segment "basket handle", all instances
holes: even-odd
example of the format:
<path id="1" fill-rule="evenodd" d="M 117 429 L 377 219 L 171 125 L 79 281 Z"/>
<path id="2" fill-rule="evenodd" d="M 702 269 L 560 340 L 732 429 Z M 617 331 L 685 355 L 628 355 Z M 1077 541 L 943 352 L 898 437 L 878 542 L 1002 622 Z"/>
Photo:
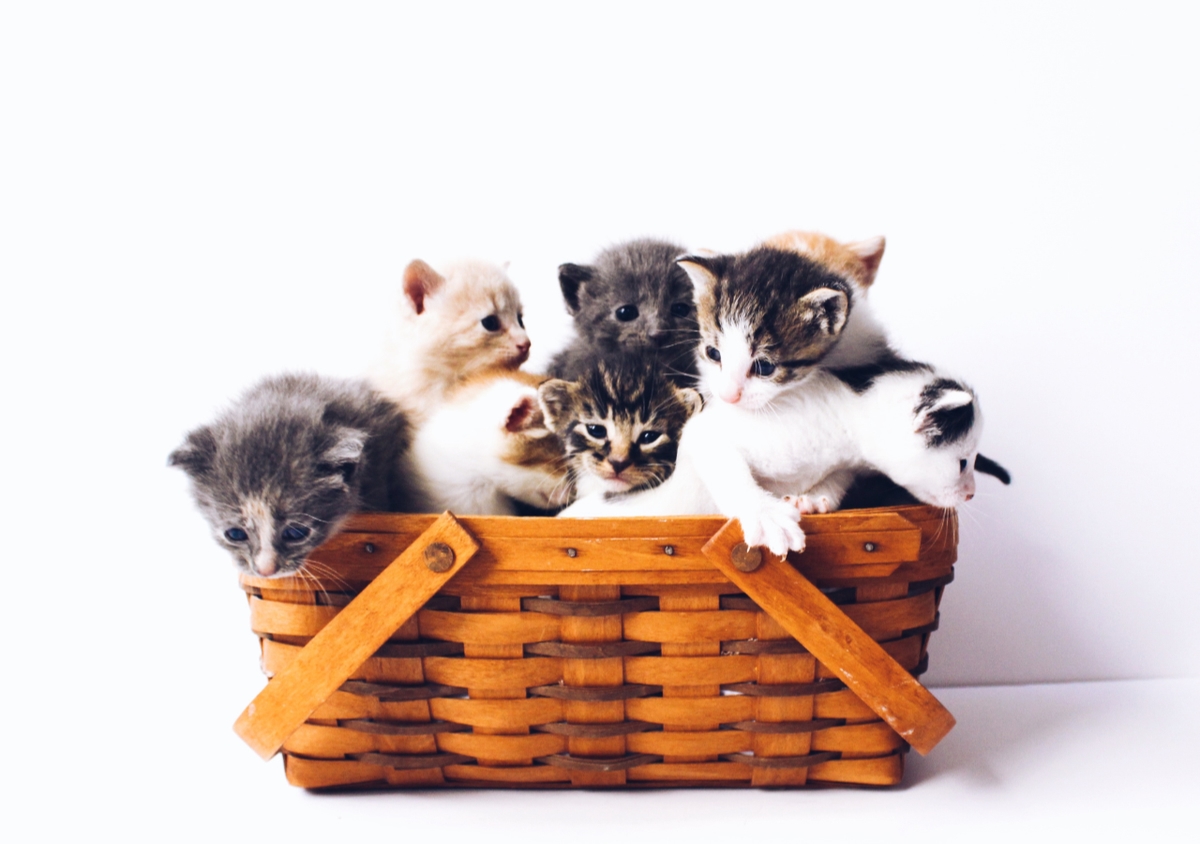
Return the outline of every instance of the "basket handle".
<path id="1" fill-rule="evenodd" d="M 480 546 L 449 511 L 443 514 L 323 627 L 287 666 L 275 675 L 235 722 L 234 731 L 264 759 L 270 759 L 317 708 L 377 651 L 383 644 L 474 556 Z"/>
<path id="2" fill-rule="evenodd" d="M 866 704 L 922 755 L 927 753 L 954 727 L 955 718 L 935 697 L 827 597 L 783 558 L 744 544 L 740 522 L 731 518 L 702 548 L 706 558 L 820 661 L 831 669 Z"/>

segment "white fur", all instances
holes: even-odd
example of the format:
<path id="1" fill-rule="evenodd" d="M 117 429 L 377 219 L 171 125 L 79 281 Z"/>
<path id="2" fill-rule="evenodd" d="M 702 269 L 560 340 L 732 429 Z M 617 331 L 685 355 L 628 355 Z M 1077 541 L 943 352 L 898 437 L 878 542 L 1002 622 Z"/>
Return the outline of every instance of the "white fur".
<path id="1" fill-rule="evenodd" d="M 585 497 L 560 514 L 565 517 L 632 515 L 679 515 L 717 513 L 740 519 L 747 544 L 766 546 L 776 555 L 805 547 L 799 523 L 800 514 L 835 510 L 856 470 L 871 469 L 883 472 L 924 502 L 950 508 L 969 498 L 974 492 L 973 464 L 983 423 L 976 404 L 975 427 L 960 441 L 941 448 L 928 448 L 915 411 L 923 386 L 943 375 L 928 372 L 894 373 L 879 377 L 869 390 L 859 395 L 833 375 L 819 369 L 801 382 L 779 390 L 765 403 L 752 407 L 715 400 L 687 424 L 682 435 L 675 473 L 662 485 L 646 492 L 605 499 L 601 494 Z M 966 459 L 966 471 L 959 470 L 959 461 Z"/>
<path id="2" fill-rule="evenodd" d="M 430 513 L 450 510 L 459 514 L 515 515 L 514 499 L 548 510 L 568 501 L 569 485 L 564 467 L 519 466 L 502 459 L 516 436 L 554 436 L 542 424 L 536 388 L 514 379 L 499 376 L 477 389 L 468 389 L 437 407 L 416 430 L 408 458 L 422 501 L 421 509 Z M 508 431 L 506 424 L 511 412 L 524 402 L 530 402 L 535 414 L 521 431 Z"/>
<path id="3" fill-rule="evenodd" d="M 414 419 L 420 420 L 429 414 L 456 383 L 486 368 L 517 368 L 528 356 L 530 338 L 520 323 L 521 305 L 518 291 L 502 267 L 479 260 L 455 262 L 437 273 L 422 262 L 415 261 L 406 268 L 405 280 L 381 354 L 368 373 L 368 379 L 380 392 L 400 405 Z M 408 291 L 409 279 L 417 275 L 426 279 L 423 299 L 417 304 Z M 489 332 L 482 326 L 482 319 L 494 314 L 502 323 L 499 331 Z"/>

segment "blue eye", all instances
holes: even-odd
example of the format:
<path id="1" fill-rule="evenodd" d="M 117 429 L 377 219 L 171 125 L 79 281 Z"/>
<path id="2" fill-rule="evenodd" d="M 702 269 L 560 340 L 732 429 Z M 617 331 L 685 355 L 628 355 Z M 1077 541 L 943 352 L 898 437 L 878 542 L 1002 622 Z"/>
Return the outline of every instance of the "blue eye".
<path id="1" fill-rule="evenodd" d="M 309 528 L 300 526 L 290 526 L 281 531 L 281 537 L 287 542 L 298 542 L 308 537 L 311 532 Z"/>
<path id="2" fill-rule="evenodd" d="M 586 427 L 587 433 L 594 438 L 599 439 L 606 439 L 607 433 L 605 426 L 593 424 L 588 424 Z"/>
<path id="3" fill-rule="evenodd" d="M 660 438 L 661 433 L 656 431 L 644 431 L 639 436 L 637 440 L 638 444 L 647 445 L 654 442 Z"/>
<path id="4" fill-rule="evenodd" d="M 677 317 L 687 317 L 690 313 L 691 308 L 688 302 L 677 302 L 672 304 L 670 310 L 671 314 Z"/>
<path id="5" fill-rule="evenodd" d="M 762 377 L 769 377 L 777 368 L 775 364 L 763 359 L 757 359 L 752 363 L 751 370 L 752 374 Z"/>
<path id="6" fill-rule="evenodd" d="M 519 313 L 517 317 L 517 322 L 520 327 L 524 329 L 523 314 Z"/>
<path id="7" fill-rule="evenodd" d="M 242 528 L 231 528 L 225 531 L 224 535 L 226 539 L 232 542 L 245 542 L 248 538 L 248 534 Z"/>
<path id="8" fill-rule="evenodd" d="M 714 347 L 708 346 L 705 351 L 707 357 L 714 362 L 721 362 L 721 353 Z"/>
<path id="9" fill-rule="evenodd" d="M 616 309 L 615 315 L 618 320 L 624 322 L 632 321 L 638 317 L 639 311 L 636 305 L 624 305 Z"/>
<path id="10" fill-rule="evenodd" d="M 482 325 L 487 331 L 492 332 L 499 331 L 501 327 L 501 323 L 499 319 L 496 315 L 490 315 L 481 320 Z"/>
<path id="11" fill-rule="evenodd" d="M 960 470 L 960 474 L 966 471 L 968 463 L 967 459 L 960 459 L 959 464 Z"/>

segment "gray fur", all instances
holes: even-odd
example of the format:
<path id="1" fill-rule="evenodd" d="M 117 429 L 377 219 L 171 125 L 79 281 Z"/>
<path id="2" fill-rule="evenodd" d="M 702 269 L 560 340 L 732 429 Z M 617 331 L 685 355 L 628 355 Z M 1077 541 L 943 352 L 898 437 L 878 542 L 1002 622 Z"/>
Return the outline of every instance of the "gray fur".
<path id="1" fill-rule="evenodd" d="M 559 268 L 559 280 L 567 310 L 575 319 L 576 336 L 571 345 L 551 360 L 550 375 L 574 381 L 595 369 L 599 358 L 615 354 L 652 355 L 659 359 L 674 382 L 681 386 L 694 386 L 696 376 L 695 353 L 698 336 L 692 287 L 685 273 L 674 261 L 687 251 L 674 243 L 650 239 L 639 239 L 617 245 L 600 252 L 592 265 L 563 264 Z M 624 322 L 617 317 L 618 308 L 631 305 L 637 308 L 637 317 Z"/>
<path id="2" fill-rule="evenodd" d="M 293 374 L 267 378 L 247 392 L 214 422 L 190 432 L 182 445 L 170 455 L 168 464 L 182 468 L 190 477 L 196 503 L 209 522 L 217 542 L 231 552 L 240 569 L 274 576 L 293 573 L 303 566 L 309 553 L 336 532 L 344 518 L 357 510 L 400 511 L 408 509 L 410 495 L 402 458 L 410 442 L 409 424 L 399 409 L 360 381 L 332 379 L 306 374 Z M 269 512 L 272 553 L 263 551 L 264 540 L 252 516 Z M 288 527 L 309 531 L 304 539 L 289 541 L 282 535 Z M 231 529 L 245 530 L 247 539 L 232 542 L 225 534 Z"/>

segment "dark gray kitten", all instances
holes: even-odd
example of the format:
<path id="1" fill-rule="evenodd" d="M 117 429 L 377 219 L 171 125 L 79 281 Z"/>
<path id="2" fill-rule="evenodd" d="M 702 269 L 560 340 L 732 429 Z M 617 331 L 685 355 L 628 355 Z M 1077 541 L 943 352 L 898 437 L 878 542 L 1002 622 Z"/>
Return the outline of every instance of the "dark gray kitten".
<path id="1" fill-rule="evenodd" d="M 564 264 L 559 267 L 559 282 L 568 312 L 574 317 L 577 337 L 550 362 L 551 376 L 575 381 L 595 369 L 598 358 L 615 354 L 654 355 L 674 382 L 682 386 L 694 386 L 696 375 L 695 352 L 699 337 L 691 282 L 675 261 L 687 251 L 673 243 L 650 239 L 639 239 L 614 246 L 599 253 L 592 265 Z"/>
<path id="2" fill-rule="evenodd" d="M 332 379 L 311 375 L 285 375 L 266 379 L 248 391 L 213 423 L 190 432 L 182 445 L 169 456 L 169 465 L 180 467 L 190 476 L 196 503 L 209 522 L 218 543 L 229 550 L 239 568 L 260 576 L 278 576 L 296 573 L 305 564 L 308 554 L 338 530 L 347 515 L 360 510 L 406 510 L 409 500 L 407 478 L 401 461 L 410 441 L 409 424 L 399 409 L 360 381 Z"/>

